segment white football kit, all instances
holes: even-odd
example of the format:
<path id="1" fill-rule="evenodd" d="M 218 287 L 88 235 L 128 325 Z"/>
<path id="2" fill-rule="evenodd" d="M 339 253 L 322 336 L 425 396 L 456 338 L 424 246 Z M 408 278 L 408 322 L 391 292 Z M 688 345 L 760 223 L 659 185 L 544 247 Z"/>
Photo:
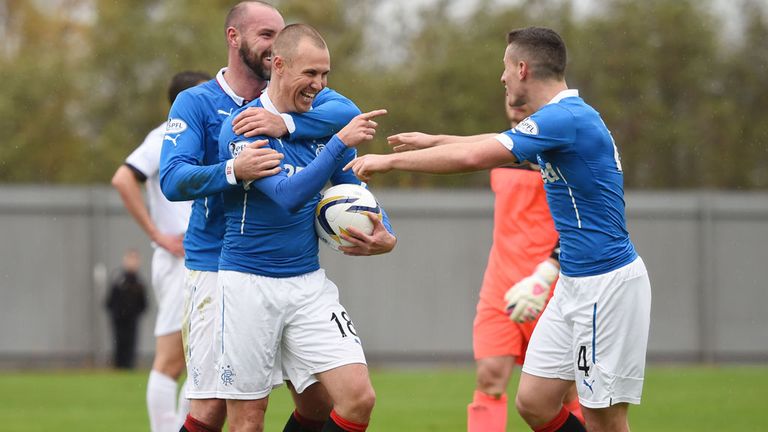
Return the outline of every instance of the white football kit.
<path id="1" fill-rule="evenodd" d="M 191 210 L 191 202 L 172 202 L 167 200 L 161 191 L 158 179 L 160 156 L 166 124 L 164 123 L 149 133 L 141 145 L 127 157 L 125 164 L 135 172 L 144 176 L 149 211 L 151 219 L 160 232 L 170 235 L 182 235 L 186 230 Z M 176 257 L 166 250 L 153 244 L 154 250 L 151 269 L 152 286 L 158 306 L 158 310 L 154 332 L 155 336 L 162 336 L 176 332 L 181 329 L 184 306 L 184 265 L 183 258 Z"/>

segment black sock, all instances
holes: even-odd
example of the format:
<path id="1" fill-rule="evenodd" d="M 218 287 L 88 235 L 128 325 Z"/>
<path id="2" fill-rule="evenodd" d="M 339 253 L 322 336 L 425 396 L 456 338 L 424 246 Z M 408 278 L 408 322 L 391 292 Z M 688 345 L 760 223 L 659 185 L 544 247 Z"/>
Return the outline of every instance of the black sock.
<path id="1" fill-rule="evenodd" d="M 304 432 L 300 424 L 296 418 L 292 413 L 284 427 L 283 432 Z"/>
<path id="2" fill-rule="evenodd" d="M 586 432 L 585 428 L 578 419 L 571 412 L 566 421 L 557 431 L 564 432 Z"/>
<path id="3" fill-rule="evenodd" d="M 332 418 L 329 418 L 326 422 L 321 431 L 322 432 L 347 432 L 347 431 L 336 424 Z"/>
<path id="4" fill-rule="evenodd" d="M 321 432 L 322 424 L 315 425 L 309 424 L 302 424 L 297 416 L 295 412 L 290 415 L 290 416 L 284 427 L 283 432 Z M 305 423 L 319 423 L 314 421 L 304 420 Z"/>

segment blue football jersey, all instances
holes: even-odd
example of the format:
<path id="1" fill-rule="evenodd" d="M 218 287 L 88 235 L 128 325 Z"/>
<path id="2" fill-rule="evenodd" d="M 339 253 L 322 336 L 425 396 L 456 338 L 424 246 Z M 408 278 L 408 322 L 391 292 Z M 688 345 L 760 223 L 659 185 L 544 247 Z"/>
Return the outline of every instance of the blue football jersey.
<path id="1" fill-rule="evenodd" d="M 186 266 L 191 270 L 217 271 L 225 225 L 221 192 L 231 188 L 225 173 L 226 161 L 219 160 L 218 139 L 223 121 L 246 102 L 231 89 L 224 78 L 226 68 L 219 71 L 215 79 L 182 92 L 177 97 L 170 110 L 161 156 L 160 169 L 160 181 L 163 192 L 170 201 L 194 200 L 188 228 L 184 240 Z M 346 124 L 337 121 L 327 113 L 328 108 L 356 114 L 360 111 L 353 103 L 336 92 L 330 90 L 319 93 L 312 105 L 319 107 L 306 116 L 283 115 L 290 134 L 302 137 L 314 136 L 319 137 L 333 134 Z"/>
<path id="2" fill-rule="evenodd" d="M 560 260 L 562 273 L 568 276 L 588 276 L 602 274 L 626 265 L 636 259 L 637 255 L 626 229 L 622 170 L 618 150 L 610 132 L 597 111 L 585 103 L 578 95 L 578 90 L 564 90 L 548 104 L 510 130 L 498 135 L 497 139 L 510 150 L 519 161 L 527 160 L 539 165 L 544 183 L 548 202 L 561 242 Z"/>
<path id="3" fill-rule="evenodd" d="M 230 124 L 236 113 L 225 122 L 219 141 L 220 159 L 234 158 L 244 146 L 258 139 L 268 139 L 270 147 L 284 154 L 281 173 L 223 192 L 226 224 L 219 269 L 235 271 L 272 277 L 292 277 L 319 269 L 318 240 L 314 226 L 315 208 L 320 199 L 320 191 L 329 180 L 333 184 L 348 183 L 361 184 L 351 171 L 342 171 L 343 167 L 357 155 L 355 149 L 346 147 L 335 135 L 317 139 L 292 136 L 278 139 L 266 137 L 244 138 L 233 133 Z M 268 93 L 264 94 L 248 106 L 264 107 L 272 112 L 277 113 L 269 98 Z M 337 110 L 335 117 L 346 124 L 355 116 Z M 384 225 L 392 232 L 388 218 L 384 212 Z M 327 107 L 327 114 L 331 115 L 333 110 Z"/>

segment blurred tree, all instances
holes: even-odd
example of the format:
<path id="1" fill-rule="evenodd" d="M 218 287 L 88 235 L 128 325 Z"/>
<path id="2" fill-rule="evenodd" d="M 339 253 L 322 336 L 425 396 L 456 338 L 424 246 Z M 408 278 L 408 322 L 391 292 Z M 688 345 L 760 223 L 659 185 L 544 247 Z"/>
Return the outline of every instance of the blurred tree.
<path id="1" fill-rule="evenodd" d="M 742 43 L 738 49 L 729 50 L 722 80 L 717 89 L 724 106 L 721 116 L 712 128 L 719 132 L 713 150 L 717 155 L 722 175 L 716 186 L 729 188 L 768 187 L 768 122 L 765 117 L 768 112 L 768 86 L 765 79 L 768 74 L 768 28 L 765 11 L 756 0 L 742 1 L 741 16 L 745 24 L 742 34 Z"/>
<path id="2" fill-rule="evenodd" d="M 383 138 L 390 133 L 412 130 L 458 134 L 492 133 L 507 128 L 500 77 L 506 33 L 512 28 L 534 25 L 551 26 L 563 35 L 569 48 L 568 82 L 601 112 L 622 151 L 628 188 L 768 188 L 768 113 L 768 86 L 764 85 L 768 61 L 768 26 L 762 0 L 743 0 L 730 6 L 741 10 L 741 36 L 731 42 L 722 36 L 722 17 L 713 14 L 712 1 L 604 0 L 598 9 L 586 13 L 569 0 L 524 0 L 514 3 L 480 0 L 469 10 L 461 0 L 436 0 L 421 7 L 416 18 L 404 11 L 372 24 L 386 4 L 369 0 L 275 0 L 288 22 L 304 21 L 317 27 L 327 40 L 333 58 L 329 85 L 353 99 L 362 110 L 385 108 L 391 113 L 381 121 L 381 137 L 359 151 L 390 152 Z M 223 20 L 233 1 L 213 0 L 198 8 L 182 0 L 138 0 L 131 2 L 96 0 L 57 0 L 46 1 L 0 0 L 0 127 L 3 132 L 0 150 L 0 182 L 104 182 L 145 133 L 164 119 L 168 109 L 165 92 L 168 79 L 178 70 L 193 69 L 214 73 L 226 63 Z M 444 177 L 393 172 L 373 182 L 393 186 L 486 186 L 487 173 Z"/>
<path id="3" fill-rule="evenodd" d="M 117 2 L 95 1 L 94 6 L 94 21 L 89 34 L 90 53 L 85 78 L 79 83 L 89 95 L 87 106 L 87 119 L 82 142 L 92 162 L 88 169 L 88 181 L 106 180 L 124 159 L 141 141 L 148 131 L 166 119 L 169 107 L 166 96 L 169 78 L 177 72 L 185 69 L 202 70 L 214 75 L 226 62 L 226 47 L 224 37 L 224 18 L 228 7 L 221 2 L 210 2 L 206 8 L 191 8 L 182 0 L 139 0 L 132 2 Z M 219 16 L 220 20 L 211 20 L 211 16 Z"/>
<path id="4" fill-rule="evenodd" d="M 69 124 L 78 114 L 78 101 L 83 96 L 73 84 L 74 78 L 79 72 L 84 53 L 81 45 L 84 31 L 83 25 L 67 13 L 68 8 L 76 6 L 77 1 L 69 1 L 40 10 L 31 2 L 13 0 L 0 3 L 2 37 L 0 49 L 0 129 L 3 133 L 0 148 L 0 180 L 16 182 L 71 182 L 81 180 L 78 166 L 71 163 L 84 156 L 71 146 L 78 139 Z"/>
<path id="5" fill-rule="evenodd" d="M 631 187 L 676 187 L 711 186 L 713 182 L 711 141 L 707 133 L 708 125 L 713 122 L 720 100 L 712 94 L 712 78 L 723 63 L 718 57 L 714 21 L 708 9 L 700 7 L 700 2 L 689 0 L 670 2 L 659 0 L 640 2 L 628 0 L 612 0 L 605 3 L 601 14 L 593 15 L 579 26 L 579 31 L 568 43 L 571 55 L 569 84 L 580 89 L 584 98 L 599 110 L 612 132 L 623 155 L 626 184 Z M 640 16 L 655 18 L 651 19 L 636 19 Z"/>

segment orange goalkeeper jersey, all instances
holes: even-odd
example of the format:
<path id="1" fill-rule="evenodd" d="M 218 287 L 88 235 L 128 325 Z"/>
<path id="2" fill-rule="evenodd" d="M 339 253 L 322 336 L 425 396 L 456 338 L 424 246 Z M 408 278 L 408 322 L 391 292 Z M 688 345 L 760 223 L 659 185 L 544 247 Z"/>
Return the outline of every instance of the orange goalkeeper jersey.
<path id="1" fill-rule="evenodd" d="M 491 187 L 495 195 L 493 243 L 491 248 L 480 294 L 481 302 L 485 302 L 501 310 L 505 309 L 504 293 L 514 284 L 534 271 L 537 264 L 549 257 L 557 242 L 558 236 L 548 207 L 540 173 L 532 170 L 509 168 L 496 168 L 491 171 Z"/>

